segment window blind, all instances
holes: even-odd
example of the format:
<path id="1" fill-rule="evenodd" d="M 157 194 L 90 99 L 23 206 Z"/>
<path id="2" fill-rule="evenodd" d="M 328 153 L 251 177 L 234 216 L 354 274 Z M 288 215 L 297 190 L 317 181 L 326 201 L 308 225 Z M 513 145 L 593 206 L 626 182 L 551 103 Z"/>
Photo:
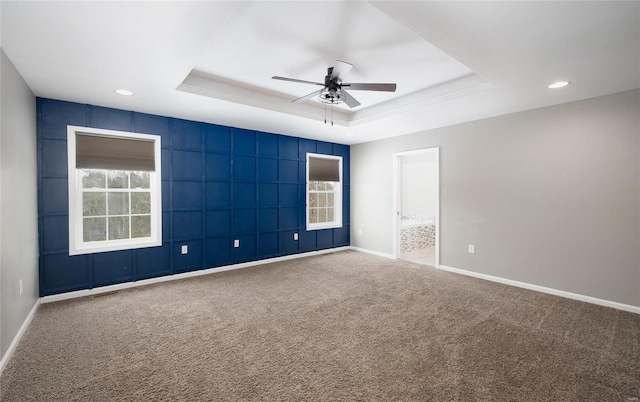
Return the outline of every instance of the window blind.
<path id="1" fill-rule="evenodd" d="M 154 142 L 152 141 L 111 137 L 91 135 L 76 133 L 76 168 L 81 169 L 95 169 L 118 170 L 143 171 L 155 171 L 155 161 Z"/>
<path id="2" fill-rule="evenodd" d="M 316 158 L 309 156 L 309 181 L 325 181 L 340 182 L 339 159 L 334 159 Z"/>

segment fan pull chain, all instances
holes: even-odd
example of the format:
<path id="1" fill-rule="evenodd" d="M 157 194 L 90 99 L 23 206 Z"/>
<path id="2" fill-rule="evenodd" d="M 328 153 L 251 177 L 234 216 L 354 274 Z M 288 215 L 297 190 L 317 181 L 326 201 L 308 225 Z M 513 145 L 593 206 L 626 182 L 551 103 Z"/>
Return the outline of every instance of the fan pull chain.
<path id="1" fill-rule="evenodd" d="M 326 102 L 324 105 L 324 122 L 326 125 L 327 121 L 327 111 Z"/>
<path id="2" fill-rule="evenodd" d="M 331 123 L 332 127 L 334 124 L 333 117 L 333 113 L 334 107 L 332 103 L 331 108 Z"/>

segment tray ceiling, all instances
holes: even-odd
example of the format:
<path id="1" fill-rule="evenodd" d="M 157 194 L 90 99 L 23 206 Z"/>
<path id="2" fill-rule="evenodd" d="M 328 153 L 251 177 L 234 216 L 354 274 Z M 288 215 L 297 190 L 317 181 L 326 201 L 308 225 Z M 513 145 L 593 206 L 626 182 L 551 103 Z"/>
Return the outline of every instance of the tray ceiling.
<path id="1" fill-rule="evenodd" d="M 35 95 L 329 141 L 353 144 L 514 112 L 612 93 L 640 87 L 640 2 L 381 2 L 371 1 L 276 2 L 264 1 L 207 2 L 110 2 L 1 1 L 1 45 Z M 354 64 L 345 82 L 396 82 L 397 92 L 349 91 L 362 105 L 352 110 L 343 105 L 327 110 L 316 99 L 293 105 L 290 101 L 319 89 L 311 85 L 271 80 L 276 75 L 321 82 L 336 59 Z M 573 83 L 562 90 L 550 91 L 546 85 L 561 78 Z M 122 97 L 113 93 L 118 87 L 132 90 L 136 96 Z M 334 126 L 324 123 L 325 113 L 333 112 Z"/>

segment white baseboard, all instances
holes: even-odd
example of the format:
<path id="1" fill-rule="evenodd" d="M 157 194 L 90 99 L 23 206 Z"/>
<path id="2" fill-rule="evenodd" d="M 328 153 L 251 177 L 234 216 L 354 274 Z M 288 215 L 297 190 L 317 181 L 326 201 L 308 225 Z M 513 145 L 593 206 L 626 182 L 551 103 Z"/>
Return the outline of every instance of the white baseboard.
<path id="1" fill-rule="evenodd" d="M 372 250 L 352 246 L 348 247 L 352 250 L 374 255 L 386 258 L 393 259 L 397 259 L 391 254 L 389 254 L 376 251 Z"/>
<path id="2" fill-rule="evenodd" d="M 0 361 L 0 376 L 13 354 L 26 330 L 30 324 L 40 304 L 40 299 L 38 299 L 30 311 L 13 340 L 9 346 L 6 352 Z"/>
<path id="3" fill-rule="evenodd" d="M 49 296 L 45 296 L 40 299 L 40 303 L 48 303 L 111 292 L 136 287 L 199 276 L 262 265 L 288 260 L 313 256 L 351 249 L 349 246 L 340 247 L 290 255 L 230 265 L 205 269 L 147 279 L 137 281 L 111 285 L 82 290 L 63 293 Z"/>
<path id="4" fill-rule="evenodd" d="M 438 268 L 447 271 L 473 277 L 518 287 L 558 296 L 585 302 L 600 305 L 634 313 L 640 314 L 640 307 L 602 299 L 560 290 L 532 284 L 527 283 L 475 272 L 451 267 L 439 264 Z"/>

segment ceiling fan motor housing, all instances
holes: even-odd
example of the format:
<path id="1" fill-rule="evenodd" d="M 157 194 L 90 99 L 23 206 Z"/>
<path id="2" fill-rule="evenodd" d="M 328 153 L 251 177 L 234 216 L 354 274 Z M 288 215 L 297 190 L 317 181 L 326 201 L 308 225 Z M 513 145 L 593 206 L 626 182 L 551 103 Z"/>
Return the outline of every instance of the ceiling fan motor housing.
<path id="1" fill-rule="evenodd" d="M 334 92 L 341 88 L 340 83 L 338 80 L 338 77 L 334 77 L 333 74 L 333 67 L 329 67 L 327 75 L 325 77 L 325 87 L 330 91 Z"/>

